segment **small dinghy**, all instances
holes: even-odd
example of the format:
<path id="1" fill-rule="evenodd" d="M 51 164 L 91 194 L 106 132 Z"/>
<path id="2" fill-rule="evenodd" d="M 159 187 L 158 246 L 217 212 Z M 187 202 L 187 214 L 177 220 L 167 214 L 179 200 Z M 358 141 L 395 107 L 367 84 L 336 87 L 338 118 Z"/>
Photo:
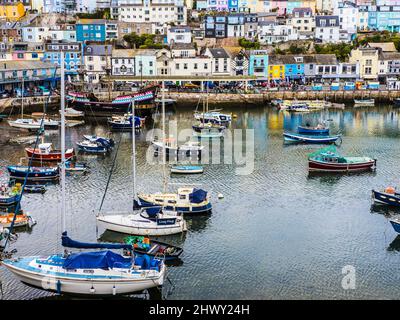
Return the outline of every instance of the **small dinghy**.
<path id="1" fill-rule="evenodd" d="M 24 192 L 31 193 L 42 193 L 46 192 L 46 186 L 44 185 L 25 185 Z"/>
<path id="2" fill-rule="evenodd" d="M 342 172 L 346 173 L 351 172 L 370 171 L 376 169 L 376 160 L 368 157 L 356 157 L 340 156 L 337 152 L 335 147 L 331 146 L 317 151 L 309 155 L 309 172 L 336 172 L 334 173 Z"/>
<path id="3" fill-rule="evenodd" d="M 393 187 L 387 187 L 382 191 L 372 190 L 372 197 L 375 203 L 377 203 L 392 206 L 400 207 L 400 193 L 396 191 L 397 190 Z"/>
<path id="4" fill-rule="evenodd" d="M 191 166 L 175 165 L 170 168 L 171 173 L 180 174 L 199 174 L 204 172 L 202 171 L 204 171 L 202 166 Z"/>
<path id="5" fill-rule="evenodd" d="M 132 115 L 130 114 L 126 114 L 122 116 L 112 116 L 112 118 L 108 119 L 108 123 L 113 131 L 123 131 L 127 130 L 128 131 L 132 130 Z M 141 118 L 135 115 L 134 120 L 135 129 L 139 129 L 143 128 L 145 122 L 145 118 Z"/>
<path id="6" fill-rule="evenodd" d="M 72 108 L 65 108 L 65 110 L 64 114 L 66 118 L 79 118 L 84 117 L 84 112 L 76 110 Z"/>
<path id="7" fill-rule="evenodd" d="M 327 144 L 334 143 L 338 140 L 341 139 L 341 135 L 331 135 L 333 136 L 325 135 L 307 135 L 298 133 L 284 132 L 283 135 L 286 142 L 306 143 L 315 144 Z"/>
<path id="8" fill-rule="evenodd" d="M 71 172 L 69 173 L 78 172 L 85 172 L 89 170 L 89 169 L 85 163 L 81 163 L 77 162 L 66 161 L 65 164 L 65 168 L 66 172 Z"/>
<path id="9" fill-rule="evenodd" d="M 354 99 L 354 105 L 355 107 L 360 106 L 374 106 L 375 104 L 375 100 L 373 99 Z"/>
<path id="10" fill-rule="evenodd" d="M 174 260 L 179 258 L 183 251 L 183 249 L 177 246 L 158 241 L 152 240 L 150 238 L 142 236 L 129 236 L 124 239 L 124 243 L 132 245 L 134 253 L 138 255 L 142 255 L 146 254 L 152 256 L 163 257 L 166 261 L 170 260 Z"/>
<path id="11" fill-rule="evenodd" d="M 322 124 L 317 124 L 319 125 L 312 127 L 314 126 L 305 125 L 307 126 L 298 126 L 298 132 L 299 134 L 314 135 L 324 135 L 328 136 L 329 134 L 329 128 L 326 127 Z"/>

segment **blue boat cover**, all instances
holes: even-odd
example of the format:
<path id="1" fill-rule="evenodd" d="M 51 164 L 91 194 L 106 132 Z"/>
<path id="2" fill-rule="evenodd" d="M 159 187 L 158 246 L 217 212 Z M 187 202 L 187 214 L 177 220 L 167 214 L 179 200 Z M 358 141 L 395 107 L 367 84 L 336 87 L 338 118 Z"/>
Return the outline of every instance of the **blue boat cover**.
<path id="1" fill-rule="evenodd" d="M 190 202 L 195 203 L 200 203 L 207 199 L 207 192 L 201 189 L 198 189 L 194 188 L 192 193 L 190 195 L 189 193 L 189 198 Z"/>
<path id="2" fill-rule="evenodd" d="M 131 259 L 124 257 L 118 254 L 108 250 L 109 251 L 88 252 L 84 252 L 72 254 L 67 258 L 65 260 L 63 266 L 66 269 L 83 269 L 87 268 L 94 269 L 99 268 L 106 269 L 115 267 L 122 268 L 120 267 L 130 268 L 132 263 Z"/>
<path id="3" fill-rule="evenodd" d="M 92 249 L 132 249 L 132 246 L 127 244 L 109 243 L 86 243 L 73 240 L 67 236 L 67 232 L 66 231 L 62 233 L 62 246 L 71 248 Z"/>
<path id="4" fill-rule="evenodd" d="M 134 122 L 135 127 L 139 127 L 140 125 L 140 117 L 136 116 L 134 118 L 135 124 Z M 129 121 L 132 125 L 132 116 L 129 117 Z"/>
<path id="5" fill-rule="evenodd" d="M 96 140 L 96 142 L 100 144 L 102 146 L 108 148 L 112 146 L 112 142 L 111 144 L 110 140 L 100 137 L 99 136 Z"/>

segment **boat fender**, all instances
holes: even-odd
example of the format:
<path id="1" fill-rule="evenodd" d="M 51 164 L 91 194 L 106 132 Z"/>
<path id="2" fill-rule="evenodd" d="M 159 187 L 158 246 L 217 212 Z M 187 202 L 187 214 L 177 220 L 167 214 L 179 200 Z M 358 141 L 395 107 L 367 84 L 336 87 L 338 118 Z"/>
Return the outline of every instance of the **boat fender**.
<path id="1" fill-rule="evenodd" d="M 114 285 L 112 290 L 112 294 L 115 296 L 117 292 L 115 285 Z"/>
<path id="2" fill-rule="evenodd" d="M 90 293 L 94 294 L 95 293 L 95 289 L 92 284 L 92 287 L 90 289 Z"/>
<path id="3" fill-rule="evenodd" d="M 222 193 L 219 193 L 218 196 L 219 199 L 223 199 L 224 197 Z"/>

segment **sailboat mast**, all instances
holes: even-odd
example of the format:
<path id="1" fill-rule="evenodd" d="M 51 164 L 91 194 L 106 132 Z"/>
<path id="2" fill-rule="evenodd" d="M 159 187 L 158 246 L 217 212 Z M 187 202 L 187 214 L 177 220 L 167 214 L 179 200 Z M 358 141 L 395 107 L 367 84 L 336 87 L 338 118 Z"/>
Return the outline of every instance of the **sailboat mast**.
<path id="1" fill-rule="evenodd" d="M 136 198 L 136 155 L 135 126 L 135 101 L 133 97 L 132 99 L 132 166 L 133 186 L 133 193 L 134 201 Z"/>
<path id="2" fill-rule="evenodd" d="M 22 77 L 21 90 L 21 117 L 23 120 L 24 108 L 24 77 Z"/>
<path id="3" fill-rule="evenodd" d="M 61 191 L 62 197 L 61 201 L 62 225 L 62 231 L 66 231 L 66 221 L 65 198 L 65 75 L 64 56 L 64 52 L 62 51 L 60 52 L 61 60 Z"/>
<path id="4" fill-rule="evenodd" d="M 161 94 L 162 100 L 162 127 L 163 147 L 163 191 L 164 193 L 167 191 L 167 187 L 166 168 L 166 140 L 165 121 L 165 83 L 163 79 L 162 82 L 162 96 Z"/>

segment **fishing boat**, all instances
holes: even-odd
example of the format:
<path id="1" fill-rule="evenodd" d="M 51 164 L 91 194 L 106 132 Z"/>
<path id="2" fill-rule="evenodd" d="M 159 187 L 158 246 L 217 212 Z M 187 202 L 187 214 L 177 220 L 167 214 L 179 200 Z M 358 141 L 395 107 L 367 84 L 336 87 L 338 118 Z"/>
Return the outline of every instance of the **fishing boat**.
<path id="1" fill-rule="evenodd" d="M 398 215 L 395 216 L 390 218 L 389 217 L 389 222 L 390 222 L 394 230 L 398 233 L 400 233 L 400 216 Z"/>
<path id="2" fill-rule="evenodd" d="M 375 104 L 375 100 L 373 99 L 354 99 L 354 106 L 374 106 Z"/>
<path id="3" fill-rule="evenodd" d="M 341 139 L 341 135 L 330 135 L 332 136 L 326 135 L 309 135 L 297 133 L 287 132 L 282 133 L 284 137 L 284 141 L 289 142 L 301 143 L 318 144 L 327 144 L 334 143 L 340 139 Z"/>
<path id="4" fill-rule="evenodd" d="M 108 230 L 127 234 L 153 236 L 168 235 L 182 233 L 187 231 L 187 227 L 186 222 L 180 213 L 172 210 L 167 210 L 159 206 L 151 208 L 140 208 L 141 206 L 137 204 L 136 195 L 136 147 L 135 128 L 132 127 L 132 163 L 133 191 L 134 209 L 132 213 L 117 212 L 117 213 L 104 214 L 100 209 L 96 218 L 98 224 Z M 133 100 L 132 105 L 133 114 L 135 109 L 135 104 Z"/>
<path id="5" fill-rule="evenodd" d="M 33 157 L 33 160 L 42 161 L 60 161 L 62 152 L 61 150 L 54 150 L 52 147 L 52 143 L 40 143 L 37 149 L 31 148 L 25 148 L 25 150 L 29 158 Z M 73 158 L 75 155 L 74 150 L 75 149 L 71 148 L 65 151 L 66 158 L 69 159 Z"/>
<path id="6" fill-rule="evenodd" d="M 132 128 L 132 115 L 130 114 L 125 114 L 127 115 L 119 116 L 113 116 L 112 118 L 108 119 L 108 123 L 113 131 L 123 131 L 125 130 L 130 131 Z M 139 129 L 143 128 L 145 122 L 145 118 L 141 118 L 137 116 L 134 117 L 135 129 Z"/>
<path id="7" fill-rule="evenodd" d="M 133 100 L 137 105 L 136 109 L 143 108 L 143 112 L 154 109 L 153 104 L 156 89 L 157 91 L 158 86 L 151 87 L 145 88 L 136 93 L 131 95 L 119 96 L 111 101 L 100 101 L 93 93 L 77 92 L 69 92 L 67 96 L 67 101 L 70 108 L 89 114 L 97 113 L 106 114 L 116 114 L 120 113 L 125 114 Z M 147 106 L 151 104 L 151 107 Z"/>
<path id="8" fill-rule="evenodd" d="M 194 115 L 195 119 L 205 123 L 211 123 L 221 125 L 228 126 L 232 120 L 231 115 L 225 114 L 222 113 L 217 110 L 214 110 L 203 113 L 197 112 L 196 111 Z"/>
<path id="9" fill-rule="evenodd" d="M 87 243 L 75 241 L 68 237 L 66 229 L 65 182 L 65 172 L 64 168 L 65 158 L 65 133 L 64 98 L 65 78 L 64 63 L 61 67 L 61 140 L 62 158 L 61 191 L 62 230 L 65 230 L 62 234 L 62 245 L 67 248 L 86 249 L 105 249 L 107 250 L 72 253 L 65 250 L 63 254 L 54 254 L 42 256 L 31 256 L 7 259 L 1 263 L 25 284 L 48 291 L 78 295 L 105 296 L 110 295 L 127 294 L 159 286 L 163 284 L 166 268 L 163 260 L 148 256 L 136 257 L 133 253 L 129 259 L 111 250 L 125 249 L 129 250 L 132 246 L 124 244 L 94 243 Z"/>
<path id="10" fill-rule="evenodd" d="M 400 207 L 400 193 L 396 191 L 397 190 L 393 187 L 387 187 L 382 191 L 372 190 L 372 197 L 374 201 L 375 202 L 381 204 Z"/>
<path id="11" fill-rule="evenodd" d="M 205 147 L 202 145 L 197 141 L 188 141 L 182 144 L 178 145 L 177 141 L 176 140 L 172 138 L 167 138 L 169 139 L 165 139 L 164 143 L 161 141 L 155 140 L 151 141 L 153 146 L 156 151 L 162 150 L 164 147 L 168 152 L 172 151 L 177 152 L 181 151 L 184 152 L 198 151 L 202 151 Z"/>
<path id="12" fill-rule="evenodd" d="M 0 225 L 4 228 L 10 228 L 13 221 L 14 219 L 14 223 L 13 226 L 16 227 L 26 227 L 24 226 L 32 227 L 36 222 L 32 217 L 30 214 L 23 214 L 25 213 L 20 214 L 16 214 L 15 219 L 14 218 L 15 213 L 9 213 L 4 215 L 0 215 Z"/>
<path id="13" fill-rule="evenodd" d="M 55 180 L 59 178 L 59 167 L 31 167 L 19 165 L 13 165 L 7 167 L 11 178 L 18 180 L 23 180 L 26 176 L 29 181 Z"/>
<path id="14" fill-rule="evenodd" d="M 19 201 L 21 193 L 21 185 L 22 184 L 18 183 L 10 186 L 6 184 L 1 184 L 0 187 L 0 206 L 9 206 L 13 205 Z"/>
<path id="15" fill-rule="evenodd" d="M 193 166 L 185 165 L 187 166 L 181 165 L 175 165 L 171 167 L 170 172 L 176 174 L 199 174 L 204 172 L 202 171 L 204 171 L 202 166 Z"/>
<path id="16" fill-rule="evenodd" d="M 173 193 L 161 192 L 152 194 L 138 193 L 139 205 L 141 207 L 148 207 L 161 206 L 167 210 L 171 210 L 186 213 L 206 213 L 212 211 L 212 206 L 209 195 L 206 191 L 192 187 L 186 187 L 182 188 L 178 188 L 177 192 Z"/>
<path id="17" fill-rule="evenodd" d="M 298 132 L 299 134 L 314 135 L 324 135 L 328 136 L 329 134 L 329 128 L 323 125 L 323 124 L 319 124 L 316 126 L 308 126 L 310 125 L 302 126 L 298 126 Z"/>
<path id="18" fill-rule="evenodd" d="M 309 163 L 309 171 L 312 172 L 318 171 L 321 172 L 351 172 L 370 171 L 376 169 L 376 160 L 368 157 L 356 157 L 342 156 L 338 154 L 335 147 L 331 145 L 331 147 L 321 149 L 309 155 L 308 161 Z"/>
<path id="19" fill-rule="evenodd" d="M 182 248 L 164 242 L 158 241 L 153 240 L 147 237 L 141 236 L 129 236 L 124 239 L 124 243 L 128 244 L 133 246 L 133 250 L 135 254 L 140 255 L 158 256 L 162 257 L 167 261 L 178 259 L 181 254 L 182 254 L 183 250 Z"/>

